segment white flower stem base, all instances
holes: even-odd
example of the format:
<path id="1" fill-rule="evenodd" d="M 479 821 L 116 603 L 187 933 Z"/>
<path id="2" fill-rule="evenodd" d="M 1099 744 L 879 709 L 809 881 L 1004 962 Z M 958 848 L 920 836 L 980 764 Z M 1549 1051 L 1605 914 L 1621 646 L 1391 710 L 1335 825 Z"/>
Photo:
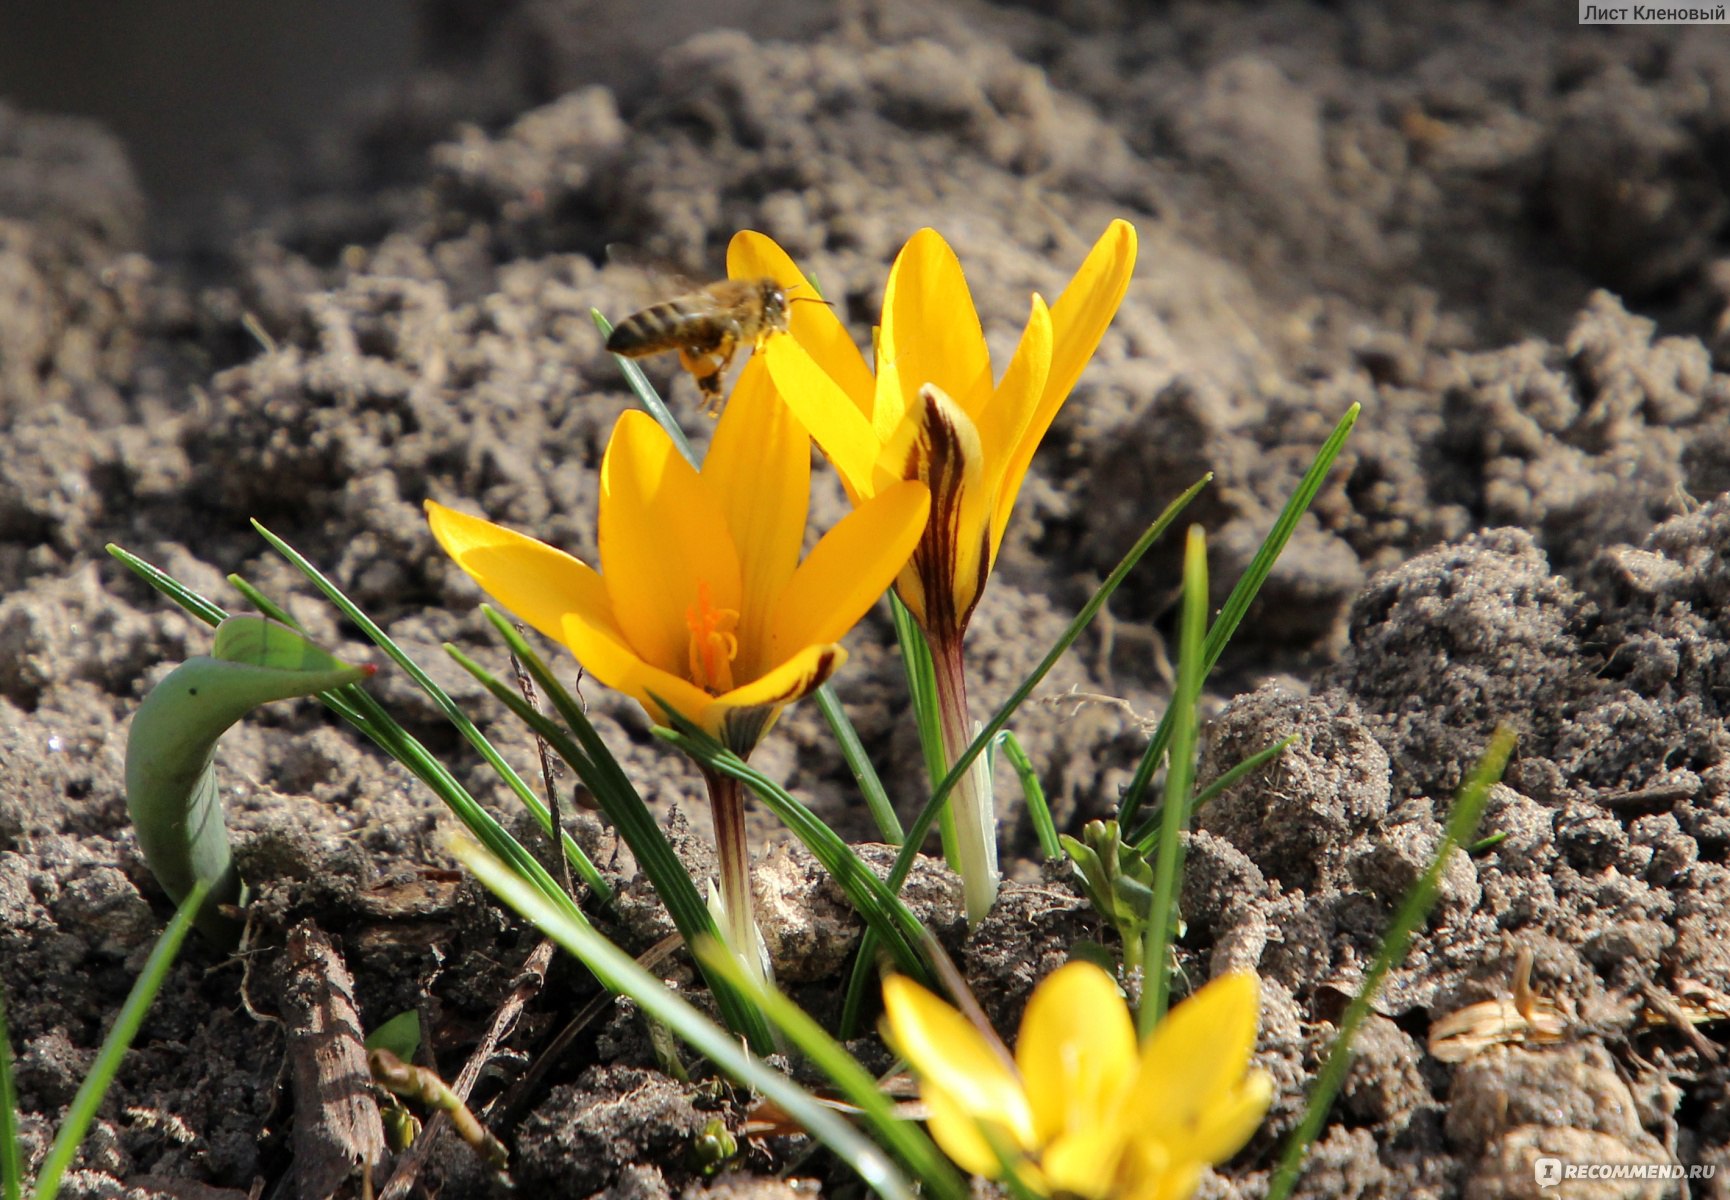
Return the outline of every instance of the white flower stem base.
<path id="1" fill-rule="evenodd" d="M 955 851 L 963 881 L 964 902 L 970 926 L 976 926 L 994 906 L 1001 880 L 998 858 L 997 829 L 991 779 L 986 754 L 979 755 L 950 793 L 949 806 L 954 815 Z M 946 644 L 934 642 L 931 647 L 945 758 L 951 767 L 967 749 L 976 733 L 969 716 L 960 642 L 958 638 Z"/>

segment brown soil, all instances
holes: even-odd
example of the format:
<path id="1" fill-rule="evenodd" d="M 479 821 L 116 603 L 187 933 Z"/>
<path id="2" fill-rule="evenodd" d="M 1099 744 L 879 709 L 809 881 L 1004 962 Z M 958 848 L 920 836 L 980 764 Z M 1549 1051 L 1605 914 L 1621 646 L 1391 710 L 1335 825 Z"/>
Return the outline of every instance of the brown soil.
<path id="1" fill-rule="evenodd" d="M 1730 1195 L 1730 1091 L 1721 1021 L 1693 1036 L 1640 1018 L 1652 995 L 1730 1007 L 1730 374 L 1729 43 L 1707 28 L 1579 28 L 1562 4 L 1149 6 L 1136 3 L 733 5 L 730 28 L 665 29 L 628 6 L 544 0 L 422 6 L 423 61 L 409 76 L 254 163 L 223 219 L 166 237 L 172 201 L 143 197 L 118 140 L 91 122 L 0 106 L 0 956 L 31 1155 L 40 1154 L 168 911 L 127 827 L 120 770 L 127 717 L 154 681 L 209 638 L 102 554 L 116 540 L 226 603 L 229 570 L 279 596 L 332 649 L 367 656 L 247 526 L 256 517 L 319 563 L 462 699 L 527 774 L 533 747 L 437 647 L 451 639 L 498 663 L 471 584 L 435 551 L 419 503 L 456 500 L 592 557 L 596 463 L 627 395 L 586 314 L 636 306 L 638 274 L 603 264 L 608 243 L 712 262 L 735 228 L 765 229 L 813 271 L 864 339 L 896 247 L 927 223 L 956 245 L 996 348 L 1006 351 L 1033 288 L 1052 295 L 1112 216 L 1137 223 L 1142 263 L 1121 314 L 1041 453 L 968 643 L 980 712 L 1014 687 L 1149 518 L 1206 469 L 1217 477 L 1198 505 L 1223 595 L 1337 417 L 1355 400 L 1365 407 L 1354 439 L 1211 685 L 1205 776 L 1295 732 L 1281 764 L 1212 805 L 1190 843 L 1185 978 L 1250 966 L 1265 980 L 1260 1060 L 1279 1086 L 1267 1127 L 1203 1194 L 1256 1197 L 1391 912 L 1435 848 L 1453 789 L 1499 720 L 1522 736 L 1482 831 L 1504 839 L 1449 868 L 1438 909 L 1383 993 L 1301 1196 L 1534 1196 L 1533 1156 L 1718 1165 L 1696 1195 Z M 253 1008 L 277 1014 L 284 931 L 310 917 L 338 939 L 363 1024 L 421 1007 L 441 1066 L 454 1075 L 535 943 L 447 867 L 448 817 L 410 779 L 310 706 L 275 706 L 229 735 L 220 767 L 246 874 L 261 885 L 262 949 L 243 978 Z M 288 1193 L 296 1123 L 279 1027 L 242 1006 L 243 965 L 193 943 L 149 1017 L 66 1195 L 121 1195 L 123 1181 L 179 1196 Z M 639 1018 L 615 1008 L 500 1131 L 534 1194 L 662 1197 L 769 1187 L 798 1146 L 772 1138 L 705 1180 L 693 1148 L 711 1117 L 739 1126 L 740 1097 L 664 1074 Z M 1156 551 L 1016 721 L 1065 829 L 1110 811 L 1168 694 L 1174 549 Z M 1025 821 L 1011 813 L 1012 886 L 998 914 L 965 940 L 938 877 L 921 900 L 1006 1031 L 1034 982 L 1098 928 L 1060 873 L 1041 875 Z M 1434 1019 L 1505 991 L 1519 949 L 1535 954 L 1534 985 L 1575 1016 L 1567 1042 L 1441 1064 L 1424 1049 Z M 803 1003 L 832 1014 L 848 923 L 800 855 L 770 857 L 785 975 Z M 907 812 L 923 793 L 886 616 L 859 628 L 839 690 Z M 700 784 L 628 703 L 590 686 L 591 715 L 699 864 L 704 859 Z M 754 760 L 854 839 L 872 829 L 816 711 L 791 711 Z M 476 1095 L 491 1097 L 594 991 L 581 970 L 559 962 Z M 515 809 L 405 678 L 381 670 L 373 689 L 503 813 Z M 423 1178 L 451 1198 L 490 1191 L 467 1152 L 443 1154 Z M 640 901 L 612 928 L 636 952 L 665 930 Z M 1678 1185 L 1605 1184 L 1600 1196 L 1680 1195 Z M 817 520 L 842 512 L 840 489 L 820 474 Z M 855 1188 L 817 1156 L 795 1174 Z M 583 835 L 610 862 L 607 833 L 584 816 Z M 687 413 L 695 390 L 659 370 Z"/>

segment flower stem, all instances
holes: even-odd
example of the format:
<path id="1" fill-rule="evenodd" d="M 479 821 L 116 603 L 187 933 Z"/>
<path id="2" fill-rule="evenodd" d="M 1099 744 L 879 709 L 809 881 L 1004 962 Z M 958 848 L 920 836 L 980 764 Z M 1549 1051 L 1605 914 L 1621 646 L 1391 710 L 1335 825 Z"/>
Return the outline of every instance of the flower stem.
<path id="1" fill-rule="evenodd" d="M 726 918 L 725 935 L 734 953 L 755 979 L 764 980 L 765 976 L 754 915 L 748 846 L 745 825 L 744 791 L 742 783 L 733 777 L 705 770 L 704 775 L 709 793 L 716 841 L 720 890 Z"/>
<path id="2" fill-rule="evenodd" d="M 970 925 L 977 925 L 994 905 L 1000 882 L 995 811 L 987 755 L 978 756 L 950 794 L 949 807 L 954 816 L 955 852 L 963 882 L 964 900 Z M 948 764 L 953 765 L 970 745 L 975 731 L 969 716 L 960 637 L 932 639 L 931 647 L 944 753 Z"/>

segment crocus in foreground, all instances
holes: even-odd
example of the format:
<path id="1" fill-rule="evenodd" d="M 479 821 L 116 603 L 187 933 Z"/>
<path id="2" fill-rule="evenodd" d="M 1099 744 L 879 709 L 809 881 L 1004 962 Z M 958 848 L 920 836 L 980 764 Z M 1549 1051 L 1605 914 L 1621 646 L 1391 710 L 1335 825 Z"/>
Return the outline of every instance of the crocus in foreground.
<path id="1" fill-rule="evenodd" d="M 659 721 L 665 704 L 746 757 L 785 705 L 819 687 L 846 659 L 839 641 L 886 589 L 909 557 L 927 520 L 928 491 L 918 482 L 882 489 L 827 533 L 801 563 L 809 495 L 809 439 L 776 396 L 760 359 L 748 364 L 716 429 L 701 472 L 691 467 L 652 418 L 634 410 L 619 417 L 603 458 L 599 499 L 599 571 L 535 539 L 428 501 L 429 525 L 442 548 L 489 594 L 515 616 L 570 649 L 592 677 L 637 699 Z M 713 808 L 729 937 L 743 958 L 756 959 L 741 792 L 736 780 L 712 774 L 707 777 Z"/>
<path id="2" fill-rule="evenodd" d="M 925 633 L 934 661 L 946 759 L 952 765 L 972 739 L 961 662 L 961 639 L 998 552 L 1010 513 L 1038 445 L 1099 343 L 1127 289 L 1136 258 L 1136 231 L 1122 220 L 1112 222 L 1052 307 L 1035 293 L 1022 338 L 1000 379 L 995 379 L 979 318 L 956 255 L 934 229 L 920 230 L 901 250 L 888 277 L 872 372 L 833 310 L 818 304 L 797 305 L 790 313 L 789 335 L 770 339 L 762 350 L 775 386 L 835 467 L 855 504 L 861 504 L 906 480 L 924 481 L 931 492 L 931 518 L 915 554 L 897 579 L 897 591 Z M 982 761 L 956 789 L 953 805 L 969 918 L 977 922 L 993 904 L 998 884 L 996 829 L 988 776 Z M 800 271 L 775 243 L 759 233 L 737 234 L 728 251 L 732 278 L 774 277 L 790 292 L 815 293 Z"/>
<path id="3" fill-rule="evenodd" d="M 1258 1020 L 1259 984 L 1252 974 L 1222 975 L 1171 1011 L 1139 1047 L 1129 1011 L 1109 974 L 1081 960 L 1057 970 L 1035 989 L 1024 1015 L 1012 1062 L 953 1007 L 903 976 L 884 982 L 886 1037 L 918 1074 L 932 1137 L 959 1166 L 984 1178 L 1001 1178 L 1005 1159 L 1027 1186 L 1041 1195 L 1086 1197 L 1092 1200 L 1183 1200 L 1192 1194 L 1206 1165 L 1223 1162 L 1240 1149 L 1261 1122 L 1272 1096 L 1268 1075 L 1248 1068 Z"/>

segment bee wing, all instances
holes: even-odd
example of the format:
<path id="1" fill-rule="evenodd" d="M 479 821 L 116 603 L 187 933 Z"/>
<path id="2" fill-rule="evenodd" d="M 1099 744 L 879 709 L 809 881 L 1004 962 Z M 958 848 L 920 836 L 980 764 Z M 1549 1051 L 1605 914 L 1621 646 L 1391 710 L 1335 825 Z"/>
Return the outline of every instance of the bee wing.
<path id="1" fill-rule="evenodd" d="M 702 290 L 705 280 L 703 276 L 693 273 L 673 257 L 627 243 L 609 243 L 606 247 L 607 263 L 638 273 L 642 280 L 642 302 L 648 303 Z"/>

